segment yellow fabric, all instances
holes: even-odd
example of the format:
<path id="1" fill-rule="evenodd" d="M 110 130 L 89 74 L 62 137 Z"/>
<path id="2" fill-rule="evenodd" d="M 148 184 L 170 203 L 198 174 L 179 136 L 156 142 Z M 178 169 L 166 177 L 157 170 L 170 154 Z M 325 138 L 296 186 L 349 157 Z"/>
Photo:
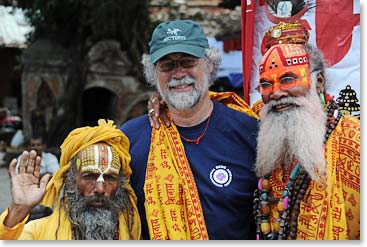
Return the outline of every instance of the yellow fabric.
<path id="1" fill-rule="evenodd" d="M 327 186 L 311 181 L 310 185 L 304 199 L 301 203 L 298 221 L 297 239 L 304 240 L 335 240 L 360 239 L 360 123 L 357 118 L 350 116 L 343 116 L 329 138 L 325 146 L 325 153 L 327 160 Z M 278 214 L 276 205 L 272 205 L 271 216 L 271 220 L 273 223 Z M 272 195 L 279 198 L 283 190 L 280 189 Z"/>
<path id="2" fill-rule="evenodd" d="M 199 196 L 194 178 L 190 168 L 179 133 L 174 123 L 168 128 L 161 121 L 161 126 L 158 130 L 153 127 L 144 187 L 145 197 L 145 205 L 147 222 L 151 239 L 165 239 L 180 240 L 199 239 L 204 240 L 208 239 L 208 235 Z M 251 116 L 256 117 L 250 108 L 240 97 L 233 93 L 228 92 L 224 93 L 220 93 L 208 92 L 211 98 Z"/>
<path id="3" fill-rule="evenodd" d="M 148 225 L 151 239 L 191 240 L 208 239 L 205 222 L 194 178 L 185 154 L 183 144 L 181 143 L 179 134 L 175 125 L 172 123 L 169 129 L 162 122 L 159 130 L 153 129 L 152 133 L 150 150 L 149 154 L 144 188 L 145 196 L 145 205 Z"/>
<path id="4" fill-rule="evenodd" d="M 4 211 L 0 216 L 0 239 L 7 240 L 17 239 L 22 240 L 72 240 L 72 234 L 70 222 L 65 214 L 64 209 L 58 207 L 50 216 L 44 218 L 33 220 L 26 224 L 25 223 L 28 217 L 22 222 L 18 224 L 12 228 L 8 228 L 3 225 L 4 220 L 8 214 L 8 210 Z M 124 216 L 122 214 L 119 219 L 119 239 L 122 240 L 136 239 L 140 239 L 140 224 L 137 224 L 131 229 L 131 234 L 126 226 L 127 224 Z"/>
<path id="5" fill-rule="evenodd" d="M 67 137 L 61 147 L 60 169 L 55 173 L 49 182 L 46 189 L 46 193 L 40 204 L 50 207 L 54 206 L 59 207 L 59 202 L 60 190 L 63 184 L 63 174 L 69 170 L 71 163 L 71 159 L 81 150 L 90 145 L 100 142 L 104 142 L 113 147 L 117 152 L 121 160 L 121 166 L 122 172 L 127 179 L 126 188 L 130 194 L 130 200 L 133 206 L 133 216 L 122 214 L 119 220 L 121 237 L 125 239 L 131 239 L 124 232 L 129 228 L 132 234 L 132 239 L 140 239 L 141 229 L 140 220 L 136 204 L 136 196 L 130 184 L 131 167 L 129 163 L 131 158 L 129 152 L 130 143 L 125 134 L 113 125 L 113 121 L 100 119 L 98 122 L 99 126 L 78 128 L 72 131 Z M 49 220 L 51 222 L 45 221 L 37 221 L 37 225 L 35 225 L 29 230 L 32 234 L 25 233 L 27 237 L 31 236 L 36 239 L 54 239 L 54 236 L 48 234 L 55 234 L 56 227 L 48 224 L 58 224 L 58 212 L 54 212 Z M 65 223 L 67 220 L 64 214 L 61 214 L 61 230 L 60 237 L 71 239 L 71 230 L 65 225 L 70 225 L 70 223 Z M 128 223 L 124 220 L 132 217 L 132 223 L 130 219 Z M 26 229 L 28 229 L 28 223 Z M 36 227 L 42 227 L 39 229 Z"/>
<path id="6" fill-rule="evenodd" d="M 246 114 L 247 115 L 254 118 L 258 119 L 259 117 L 258 113 L 257 113 L 240 97 L 235 93 L 233 92 L 222 92 L 218 93 L 218 92 L 209 91 L 209 95 L 212 99 L 225 105 L 231 108 Z"/>
<path id="7" fill-rule="evenodd" d="M 131 158 L 129 152 L 130 143 L 126 135 L 119 130 L 114 127 L 116 127 L 111 120 L 107 122 L 101 118 L 98 122 L 99 126 L 78 128 L 69 133 L 61 146 L 60 168 L 53 176 L 47 185 L 46 194 L 41 203 L 46 206 L 51 207 L 57 202 L 60 190 L 63 184 L 63 174 L 69 170 L 71 160 L 79 151 L 92 144 L 100 142 L 105 142 L 114 148 L 119 154 L 122 164 L 122 172 L 127 178 L 129 180 L 131 174 L 131 170 L 129 162 Z M 127 183 L 129 191 L 131 191 L 134 196 L 134 200 L 136 200 L 135 195 L 129 183 Z"/>
<path id="8" fill-rule="evenodd" d="M 262 108 L 264 104 L 261 98 L 260 100 L 256 101 L 252 106 L 252 108 L 251 106 L 253 112 L 258 116 L 259 116 L 259 113 Z"/>

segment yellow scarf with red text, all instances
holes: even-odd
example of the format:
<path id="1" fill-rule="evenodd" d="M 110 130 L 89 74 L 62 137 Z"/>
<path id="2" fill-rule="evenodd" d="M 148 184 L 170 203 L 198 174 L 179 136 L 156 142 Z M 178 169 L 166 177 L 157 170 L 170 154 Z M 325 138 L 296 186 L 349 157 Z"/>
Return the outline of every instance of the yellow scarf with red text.
<path id="1" fill-rule="evenodd" d="M 160 239 L 183 240 L 205 240 L 209 239 L 202 208 L 194 177 L 190 168 L 179 133 L 173 122 L 168 129 L 162 121 L 158 130 L 153 128 L 146 172 L 145 184 L 144 185 L 146 214 L 150 237 L 155 240 Z M 243 100 L 237 95 L 231 92 L 219 93 L 209 92 L 210 97 L 214 100 L 218 101 L 234 109 L 256 118 L 258 117 Z"/>

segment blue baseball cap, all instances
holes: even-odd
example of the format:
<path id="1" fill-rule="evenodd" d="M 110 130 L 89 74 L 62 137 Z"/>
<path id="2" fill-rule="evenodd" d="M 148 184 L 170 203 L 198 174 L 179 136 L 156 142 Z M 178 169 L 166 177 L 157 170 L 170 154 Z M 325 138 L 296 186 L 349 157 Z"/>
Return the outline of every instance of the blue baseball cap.
<path id="1" fill-rule="evenodd" d="M 164 22 L 158 25 L 153 32 L 151 41 L 149 42 L 150 50 L 150 57 L 151 63 L 156 63 L 159 59 L 168 54 L 176 52 L 180 52 L 189 54 L 193 56 L 201 58 L 205 56 L 205 49 L 209 47 L 208 41 L 204 32 L 202 28 L 196 23 L 192 21 L 188 20 L 176 20 L 174 21 L 170 21 Z"/>

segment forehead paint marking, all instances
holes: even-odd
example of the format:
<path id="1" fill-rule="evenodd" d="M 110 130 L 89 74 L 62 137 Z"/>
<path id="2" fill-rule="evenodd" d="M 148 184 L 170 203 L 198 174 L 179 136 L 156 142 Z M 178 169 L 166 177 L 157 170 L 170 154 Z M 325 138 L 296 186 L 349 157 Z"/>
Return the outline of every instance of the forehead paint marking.
<path id="1" fill-rule="evenodd" d="M 286 45 L 281 48 L 280 46 L 276 46 L 271 48 L 270 49 L 263 58 L 260 63 L 260 75 L 269 69 L 272 69 L 272 66 L 269 67 L 271 68 L 265 67 L 272 63 L 270 63 L 269 59 L 272 59 L 273 62 L 279 61 L 283 66 L 284 67 L 291 67 L 299 65 L 303 65 L 308 64 L 308 56 L 304 49 L 299 45 Z"/>
<path id="2" fill-rule="evenodd" d="M 305 67 L 302 67 L 301 69 L 300 67 L 301 81 L 306 82 L 308 81 L 308 78 Z"/>
<path id="3" fill-rule="evenodd" d="M 113 153 L 110 146 L 102 145 L 94 145 L 89 149 L 85 150 L 86 153 L 82 153 L 82 160 L 80 170 L 83 171 L 88 171 L 97 172 L 100 174 L 96 182 L 104 182 L 103 175 L 110 171 L 116 174 L 120 173 L 119 172 L 119 167 L 118 163 L 119 161 L 118 157 L 113 157 Z M 80 164 L 80 160 L 77 158 L 77 165 Z M 94 160 L 87 160 L 93 157 L 94 157 Z M 116 164 L 112 164 L 112 161 L 116 161 Z M 116 153 L 115 151 L 115 155 L 119 155 Z M 116 167 L 112 166 L 115 165 Z M 94 155 L 93 153 L 94 150 Z"/>

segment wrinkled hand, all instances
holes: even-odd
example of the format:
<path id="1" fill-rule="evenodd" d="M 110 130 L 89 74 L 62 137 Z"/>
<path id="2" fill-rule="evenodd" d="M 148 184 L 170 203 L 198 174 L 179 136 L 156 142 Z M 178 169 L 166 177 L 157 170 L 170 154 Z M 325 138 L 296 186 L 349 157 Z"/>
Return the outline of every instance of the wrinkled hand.
<path id="1" fill-rule="evenodd" d="M 166 113 L 164 110 L 167 107 L 166 104 L 161 98 L 158 92 L 154 92 L 148 101 L 147 105 L 149 120 L 151 127 L 155 127 L 153 128 L 159 129 L 160 125 L 158 119 L 160 118 L 165 124 L 168 128 L 170 126 L 170 122 Z"/>
<path id="2" fill-rule="evenodd" d="M 11 186 L 12 200 L 13 204 L 25 206 L 32 207 L 38 204 L 42 199 L 45 193 L 47 183 L 50 177 L 50 173 L 40 178 L 40 167 L 41 159 L 34 150 L 30 151 L 31 152 L 24 151 L 21 157 L 20 163 L 18 169 L 18 174 L 15 173 L 16 163 L 17 165 L 17 160 L 13 159 L 9 167 L 9 171 L 11 179 Z"/>
<path id="3" fill-rule="evenodd" d="M 9 208 L 9 213 L 4 223 L 6 226 L 10 227 L 22 221 L 35 205 L 37 205 L 42 199 L 46 191 L 46 186 L 51 176 L 49 173 L 40 178 L 40 171 L 41 157 L 37 156 L 36 151 L 32 150 L 29 152 L 23 151 L 18 169 L 18 175 L 15 171 L 17 163 L 17 159 L 12 160 L 9 166 L 9 173 L 11 181 L 11 188 L 12 202 Z"/>

